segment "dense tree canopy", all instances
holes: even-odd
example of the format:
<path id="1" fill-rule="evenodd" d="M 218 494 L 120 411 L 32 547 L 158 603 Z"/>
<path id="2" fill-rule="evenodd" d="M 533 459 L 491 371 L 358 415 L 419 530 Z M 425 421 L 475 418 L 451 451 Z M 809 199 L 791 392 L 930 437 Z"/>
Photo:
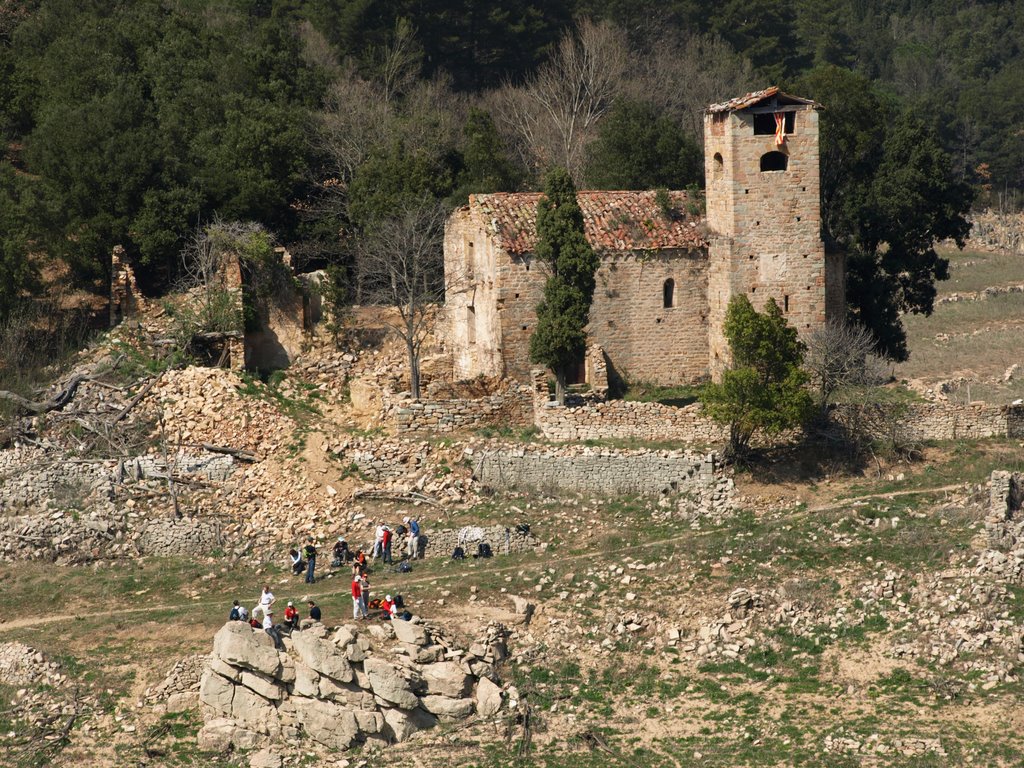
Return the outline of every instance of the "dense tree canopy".
<path id="1" fill-rule="evenodd" d="M 885 351 L 901 355 L 897 319 L 901 311 L 929 311 L 933 281 L 945 273 L 931 246 L 936 237 L 961 235 L 966 183 L 986 205 L 1013 206 L 1024 183 L 1024 94 L 1024 5 L 1008 0 L 963 3 L 958 0 L 792 0 L 724 0 L 713 9 L 696 0 L 516 0 L 495 4 L 456 0 L 147 0 L 114 4 L 90 0 L 12 0 L 0 4 L 0 133 L 5 141 L 0 191 L 18 204 L 2 215 L 0 281 L 13 299 L 30 287 L 31 266 L 10 254 L 65 259 L 83 283 L 104 275 L 112 245 L 124 244 L 148 290 L 170 285 L 189 232 L 217 217 L 257 221 L 308 262 L 340 264 L 344 273 L 374 217 L 389 217 L 406 200 L 425 194 L 455 205 L 474 192 L 536 188 L 551 166 L 569 162 L 575 181 L 607 187 L 679 187 L 698 178 L 702 106 L 775 81 L 817 97 L 829 107 L 823 115 L 825 235 L 851 253 L 854 314 L 873 327 Z"/>

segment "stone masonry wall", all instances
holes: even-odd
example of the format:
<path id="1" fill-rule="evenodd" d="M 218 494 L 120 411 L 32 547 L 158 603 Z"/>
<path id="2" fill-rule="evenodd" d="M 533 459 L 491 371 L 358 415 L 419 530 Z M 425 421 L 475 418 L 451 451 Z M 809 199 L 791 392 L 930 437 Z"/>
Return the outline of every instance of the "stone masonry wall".
<path id="1" fill-rule="evenodd" d="M 972 405 L 947 403 L 878 404 L 865 410 L 838 405 L 833 409 L 833 415 L 840 423 L 848 423 L 855 417 L 866 418 L 868 426 L 882 437 L 888 436 L 892 429 L 896 428 L 898 437 L 904 440 L 938 440 L 973 439 L 993 437 L 1024 437 L 1024 406 L 1017 405 L 1001 406 L 984 404 Z"/>
<path id="2" fill-rule="evenodd" d="M 428 540 L 424 555 L 428 557 L 450 557 L 456 546 L 462 546 L 468 558 L 476 552 L 479 543 L 484 542 L 489 544 L 494 555 L 516 554 L 529 551 L 540 546 L 540 542 L 529 533 L 518 530 L 514 527 L 500 526 L 489 526 L 485 527 L 468 526 L 461 528 L 430 530 L 424 530 Z"/>
<path id="3" fill-rule="evenodd" d="M 576 455 L 567 455 L 562 450 L 538 447 L 512 451 L 486 451 L 476 461 L 475 475 L 483 485 L 495 488 L 531 489 L 594 493 L 604 495 L 681 493 L 716 484 L 718 477 L 718 462 L 715 453 L 704 455 L 680 451 L 623 451 L 603 449 L 585 449 Z"/>
<path id="4" fill-rule="evenodd" d="M 695 445 L 708 445 L 728 439 L 727 429 L 702 415 L 701 405 L 695 404 L 679 408 L 655 403 L 612 400 L 604 402 L 564 406 L 546 402 L 537 406 L 536 425 L 546 440 L 562 441 L 632 439 L 654 442 L 678 442 Z"/>
<path id="5" fill-rule="evenodd" d="M 993 211 L 986 211 L 970 215 L 972 226 L 969 239 L 969 247 L 980 248 L 991 250 L 1003 250 L 1019 253 L 1024 253 L 1024 213 L 1001 214 Z"/>
<path id="6" fill-rule="evenodd" d="M 1014 473 L 996 470 L 992 474 L 990 480 L 990 496 L 989 511 L 985 520 L 985 525 L 989 546 L 996 549 L 1007 551 L 1014 549 L 1020 539 L 1022 515 L 1022 504 L 1024 504 L 1024 473 Z"/>
<path id="7" fill-rule="evenodd" d="M 386 408 L 386 420 L 397 434 L 417 432 L 446 433 L 462 430 L 472 430 L 491 426 L 496 427 L 529 426 L 533 420 L 532 390 L 530 386 L 509 381 L 505 390 L 480 398 L 468 399 L 401 401 Z"/>

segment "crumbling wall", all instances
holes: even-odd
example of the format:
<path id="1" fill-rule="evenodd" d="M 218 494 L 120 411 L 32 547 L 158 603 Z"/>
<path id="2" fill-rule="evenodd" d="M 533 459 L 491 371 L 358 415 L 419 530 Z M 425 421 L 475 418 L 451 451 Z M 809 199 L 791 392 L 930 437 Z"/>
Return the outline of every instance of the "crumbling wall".
<path id="1" fill-rule="evenodd" d="M 704 455 L 681 451 L 627 451 L 593 448 L 584 448 L 573 451 L 537 446 L 515 451 L 501 450 L 484 452 L 475 463 L 475 476 L 483 485 L 495 488 L 515 488 L 593 493 L 606 495 L 684 493 L 715 485 L 720 478 L 721 466 L 715 453 Z"/>
<path id="2" fill-rule="evenodd" d="M 500 525 L 483 527 L 469 526 L 458 528 L 423 531 L 427 535 L 426 557 L 450 557 L 456 546 L 462 546 L 468 558 L 475 553 L 480 543 L 488 543 L 494 555 L 517 554 L 533 550 L 541 544 L 527 529 Z"/>
<path id="3" fill-rule="evenodd" d="M 913 441 L 971 439 L 994 437 L 1024 437 L 1024 406 L 1010 405 L 929 403 L 883 403 L 865 406 L 848 406 L 841 404 L 834 407 L 832 415 L 838 422 L 848 424 L 858 422 L 882 438 L 891 437 L 894 431 L 899 439 Z"/>
<path id="4" fill-rule="evenodd" d="M 405 400 L 392 403 L 385 407 L 385 417 L 393 430 L 400 434 L 414 432 L 447 433 L 463 430 L 473 430 L 485 427 L 525 427 L 533 423 L 533 395 L 530 387 L 509 380 L 504 390 L 478 398 L 463 398 L 447 400 Z"/>
<path id="5" fill-rule="evenodd" d="M 969 247 L 991 250 L 1003 250 L 1018 253 L 1024 253 L 1024 213 L 1010 213 L 1004 214 L 993 211 L 984 211 L 971 214 L 970 219 L 972 225 L 969 237 Z"/>
<path id="6" fill-rule="evenodd" d="M 1015 473 L 997 470 L 992 473 L 989 484 L 990 494 L 989 509 L 985 519 L 985 526 L 990 547 L 1002 550 L 1011 550 L 1017 545 L 1022 533 L 1024 494 L 1024 473 Z"/>
<path id="7" fill-rule="evenodd" d="M 145 301 L 137 286 L 135 274 L 127 258 L 126 250 L 120 244 L 113 248 L 111 259 L 111 280 L 109 313 L 110 317 L 110 327 L 114 327 L 124 320 L 135 316 L 145 307 Z"/>

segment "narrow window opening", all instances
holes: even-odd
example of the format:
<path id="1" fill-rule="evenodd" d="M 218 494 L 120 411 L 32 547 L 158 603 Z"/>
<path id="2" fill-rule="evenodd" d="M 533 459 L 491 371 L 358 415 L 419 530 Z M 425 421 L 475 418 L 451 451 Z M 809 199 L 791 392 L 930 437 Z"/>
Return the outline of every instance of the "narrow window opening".
<path id="1" fill-rule="evenodd" d="M 674 305 L 674 280 L 670 278 L 663 283 L 663 308 L 672 308 Z"/>
<path id="2" fill-rule="evenodd" d="M 760 161 L 760 172 L 786 171 L 788 166 L 788 156 L 781 152 L 775 151 L 770 151 L 761 156 Z"/>
<path id="3" fill-rule="evenodd" d="M 656 324 L 660 324 L 662 321 L 661 317 L 656 319 Z"/>
<path id="4" fill-rule="evenodd" d="M 527 325 L 522 325 L 521 328 L 521 330 L 526 331 L 528 327 Z"/>
<path id="5" fill-rule="evenodd" d="M 519 299 L 520 298 L 520 294 L 519 293 L 515 293 L 514 296 L 515 299 Z"/>
<path id="6" fill-rule="evenodd" d="M 784 295 L 784 312 L 787 313 L 789 312 L 790 296 L 788 295 Z"/>
<path id="7" fill-rule="evenodd" d="M 724 163 L 723 158 L 721 154 L 716 152 L 713 157 L 713 172 L 716 177 L 720 175 L 724 168 Z"/>
<path id="8" fill-rule="evenodd" d="M 476 344 L 476 319 L 475 308 L 472 304 L 467 307 L 467 342 L 470 344 Z"/>
<path id="9" fill-rule="evenodd" d="M 801 217 L 800 216 L 796 216 L 796 221 L 799 222 L 801 221 Z"/>

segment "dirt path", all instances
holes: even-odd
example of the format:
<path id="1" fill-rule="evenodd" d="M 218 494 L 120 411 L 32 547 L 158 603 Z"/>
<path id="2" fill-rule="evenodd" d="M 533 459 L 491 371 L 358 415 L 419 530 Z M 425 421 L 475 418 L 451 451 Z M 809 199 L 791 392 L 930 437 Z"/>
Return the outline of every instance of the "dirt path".
<path id="1" fill-rule="evenodd" d="M 0 623 L 0 632 L 67 622 L 85 618 L 127 616 L 174 610 L 185 610 L 194 611 L 197 606 L 215 608 L 224 604 L 224 597 L 214 600 L 204 600 L 131 608 L 116 609 L 74 614 L 62 614 L 28 617 Z M 929 488 L 897 491 L 850 498 L 828 505 L 810 508 L 794 514 L 804 515 L 814 513 L 838 510 L 857 502 L 878 499 L 889 499 L 902 496 L 938 493 L 965 489 L 964 483 Z M 632 551 L 650 549 L 712 534 L 713 530 L 701 531 L 692 531 L 676 536 L 652 540 L 632 547 Z M 310 597 L 320 600 L 324 598 L 350 594 L 347 580 L 343 580 L 344 587 L 322 591 L 309 591 Z M 403 580 L 402 585 L 425 584 L 447 578 L 445 574 L 433 574 L 428 576 Z M 560 563 L 573 562 L 594 557 L 595 551 L 587 551 L 558 558 Z M 490 569 L 490 573 L 503 573 L 519 571 L 530 566 L 517 563 Z M 546 567 L 545 563 L 540 563 L 535 567 Z"/>

